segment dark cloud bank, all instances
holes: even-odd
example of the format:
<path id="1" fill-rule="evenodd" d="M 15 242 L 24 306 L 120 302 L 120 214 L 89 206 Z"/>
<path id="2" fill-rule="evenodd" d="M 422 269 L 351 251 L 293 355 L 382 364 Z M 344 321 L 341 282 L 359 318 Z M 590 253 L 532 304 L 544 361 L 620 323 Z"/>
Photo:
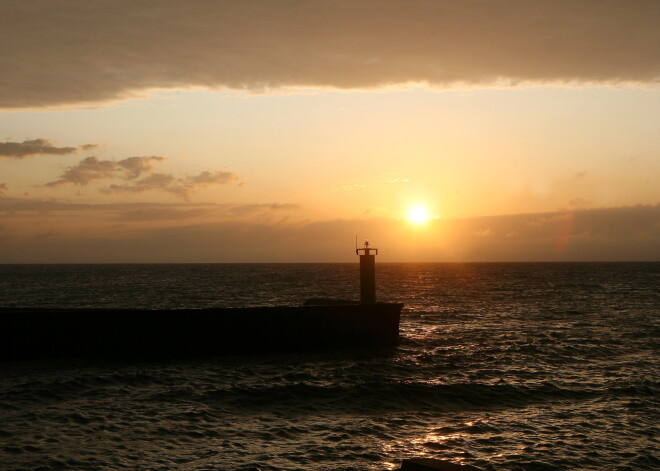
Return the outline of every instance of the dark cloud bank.
<path id="1" fill-rule="evenodd" d="M 362 0 L 273 1 L 267 0 L 160 0 L 66 0 L 2 0 L 0 14 L 0 108 L 36 107 L 127 98 L 133 91 L 156 87 L 173 88 L 193 86 L 258 89 L 285 86 L 373 87 L 415 81 L 443 87 L 455 83 L 478 84 L 529 82 L 657 82 L 660 75 L 660 3 L 656 0 L 446 0 L 414 0 L 408 1 Z"/>
<path id="2" fill-rule="evenodd" d="M 284 262 L 353 261 L 352 248 L 355 232 L 367 237 L 380 248 L 380 261 L 660 261 L 660 205 L 587 210 L 557 213 L 531 214 L 435 221 L 432 226 L 418 230 L 403 222 L 383 219 L 365 220 L 340 220 L 300 224 L 247 222 L 235 219 L 236 214 L 259 211 L 272 212 L 297 208 L 291 205 L 257 205 L 230 207 L 197 206 L 191 209 L 169 205 L 128 206 L 115 205 L 102 208 L 87 208 L 95 213 L 103 210 L 112 211 L 115 219 L 124 222 L 139 222 L 216 215 L 220 212 L 230 219 L 216 223 L 183 225 L 138 231 L 129 230 L 104 237 L 92 237 L 83 235 L 14 237 L 8 224 L 0 235 L 0 263 L 48 262 L 59 263 L 82 262 Z M 45 209 L 14 200 L 0 198 L 0 212 L 27 213 Z M 52 211 L 80 211 L 81 205 L 50 205 Z"/>

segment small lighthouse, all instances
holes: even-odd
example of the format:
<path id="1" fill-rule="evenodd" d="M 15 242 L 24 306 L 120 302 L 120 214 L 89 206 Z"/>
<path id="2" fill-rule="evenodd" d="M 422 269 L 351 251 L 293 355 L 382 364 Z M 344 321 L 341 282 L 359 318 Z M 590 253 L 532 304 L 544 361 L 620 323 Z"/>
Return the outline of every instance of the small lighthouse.
<path id="1" fill-rule="evenodd" d="M 378 249 L 370 247 L 368 240 L 365 240 L 363 248 L 356 248 L 356 254 L 358 254 L 360 258 L 360 282 L 361 296 L 360 300 L 362 304 L 372 304 L 376 303 L 375 263 L 375 257 L 378 253 Z"/>

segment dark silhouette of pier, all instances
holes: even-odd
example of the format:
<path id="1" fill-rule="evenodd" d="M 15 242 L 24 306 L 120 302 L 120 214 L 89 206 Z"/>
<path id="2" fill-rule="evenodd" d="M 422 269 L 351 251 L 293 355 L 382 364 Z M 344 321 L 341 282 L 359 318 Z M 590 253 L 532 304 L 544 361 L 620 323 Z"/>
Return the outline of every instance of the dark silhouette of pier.
<path id="1" fill-rule="evenodd" d="M 0 309 L 0 358 L 11 359 L 62 356 L 153 357 L 278 351 L 396 345 L 402 304 L 352 304 L 354 305 L 204 309 L 151 310 L 109 309 Z"/>
<path id="2" fill-rule="evenodd" d="M 395 303 L 376 303 L 375 265 L 374 250 L 365 242 L 360 259 L 361 302 L 334 300 L 313 300 L 301 306 L 156 310 L 138 309 L 72 309 L 0 308 L 0 359 L 38 358 L 60 356 L 151 357 L 280 351 L 358 347 L 384 347 L 396 345 L 399 334 L 399 319 L 403 305 Z"/>

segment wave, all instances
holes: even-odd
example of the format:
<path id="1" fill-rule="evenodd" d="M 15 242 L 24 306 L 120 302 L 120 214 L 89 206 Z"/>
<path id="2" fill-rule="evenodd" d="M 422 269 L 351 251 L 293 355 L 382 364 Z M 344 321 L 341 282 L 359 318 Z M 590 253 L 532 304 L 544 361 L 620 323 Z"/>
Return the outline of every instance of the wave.
<path id="1" fill-rule="evenodd" d="M 159 401 L 179 400 L 183 396 L 201 403 L 224 403 L 239 411 L 252 411 L 256 409 L 282 410 L 303 412 L 316 411 L 379 413 L 384 411 L 407 410 L 443 411 L 456 410 L 481 410 L 524 407 L 531 404 L 553 401 L 569 402 L 610 398 L 648 398 L 658 388 L 641 385 L 637 387 L 603 389 L 593 388 L 588 389 L 566 388 L 551 384 L 542 384 L 532 387 L 522 385 L 469 383 L 443 384 L 428 382 L 376 382 L 351 385 L 322 386 L 302 383 L 286 384 L 256 388 L 238 387 L 212 390 L 191 396 L 188 390 L 170 391 L 151 399 Z"/>

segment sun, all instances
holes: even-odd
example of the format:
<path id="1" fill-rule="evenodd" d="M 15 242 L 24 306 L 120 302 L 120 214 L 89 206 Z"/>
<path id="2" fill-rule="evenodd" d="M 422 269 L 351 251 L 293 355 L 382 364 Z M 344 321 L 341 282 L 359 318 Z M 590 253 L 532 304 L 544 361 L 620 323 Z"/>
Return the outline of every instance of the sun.
<path id="1" fill-rule="evenodd" d="M 431 215 L 426 207 L 421 205 L 416 205 L 411 207 L 408 211 L 407 217 L 408 221 L 418 225 L 422 225 L 426 223 L 431 219 Z"/>

